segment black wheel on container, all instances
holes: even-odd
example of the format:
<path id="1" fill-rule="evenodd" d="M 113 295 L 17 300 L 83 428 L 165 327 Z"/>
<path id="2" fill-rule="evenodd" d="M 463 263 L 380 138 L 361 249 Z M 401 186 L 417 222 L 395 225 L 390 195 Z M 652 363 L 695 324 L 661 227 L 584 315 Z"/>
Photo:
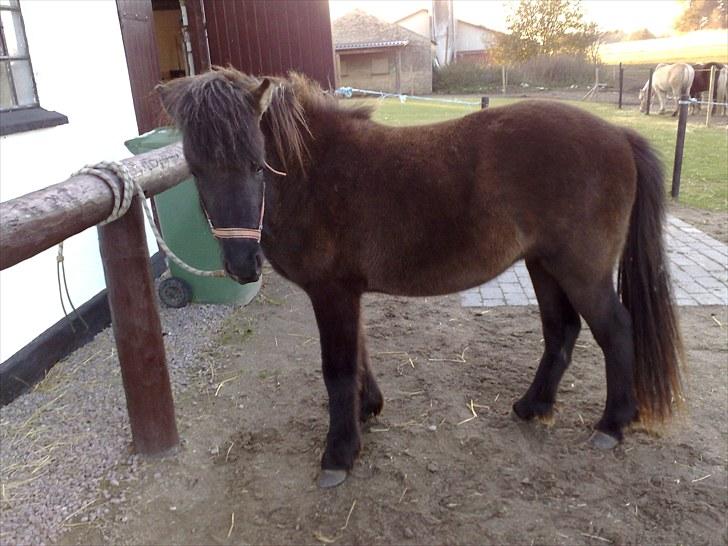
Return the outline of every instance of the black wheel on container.
<path id="1" fill-rule="evenodd" d="M 184 307 L 191 301 L 192 295 L 192 290 L 189 284 L 182 279 L 175 277 L 170 277 L 161 281 L 158 288 L 158 293 L 161 300 L 166 306 L 174 308 L 180 308 Z"/>

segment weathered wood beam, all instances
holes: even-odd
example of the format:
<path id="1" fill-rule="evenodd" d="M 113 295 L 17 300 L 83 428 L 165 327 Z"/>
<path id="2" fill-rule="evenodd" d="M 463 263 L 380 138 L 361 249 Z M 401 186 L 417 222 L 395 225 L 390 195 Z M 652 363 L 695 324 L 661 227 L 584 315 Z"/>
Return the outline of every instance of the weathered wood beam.
<path id="1" fill-rule="evenodd" d="M 137 452 L 144 454 L 159 454 L 175 446 L 179 441 L 174 412 L 174 406 L 167 366 L 161 326 L 154 288 L 144 227 L 144 218 L 140 197 L 135 196 L 127 213 L 118 220 L 99 227 L 99 241 L 106 279 L 109 304 L 127 404 L 134 447 Z"/>
<path id="2" fill-rule="evenodd" d="M 90 175 L 79 175 L 62 182 L 0 204 L 0 270 L 5 269 L 33 256 L 102 221 L 109 215 L 113 206 L 112 192 L 102 180 Z M 121 161 L 140 184 L 148 198 L 178 184 L 189 175 L 189 168 L 184 158 L 181 144 L 177 143 Z"/>

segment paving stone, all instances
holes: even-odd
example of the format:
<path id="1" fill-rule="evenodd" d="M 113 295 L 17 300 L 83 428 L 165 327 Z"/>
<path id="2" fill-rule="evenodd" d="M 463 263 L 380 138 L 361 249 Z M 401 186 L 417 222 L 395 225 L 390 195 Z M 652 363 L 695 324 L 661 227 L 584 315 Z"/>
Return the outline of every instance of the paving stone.
<path id="1" fill-rule="evenodd" d="M 505 293 L 505 300 L 508 305 L 517 306 L 524 306 L 528 305 L 528 298 L 525 294 L 521 292 L 522 293 Z"/>
<path id="2" fill-rule="evenodd" d="M 500 283 L 500 287 L 505 295 L 517 293 L 522 295 L 524 292 L 523 288 L 520 283 Z"/>
<path id="3" fill-rule="evenodd" d="M 480 294 L 476 291 L 469 291 L 469 292 L 461 294 L 461 305 L 465 307 L 479 307 L 483 306 L 483 300 Z"/>
<path id="4" fill-rule="evenodd" d="M 483 299 L 498 299 L 503 297 L 503 292 L 498 284 L 489 283 L 482 286 L 478 289 Z"/>

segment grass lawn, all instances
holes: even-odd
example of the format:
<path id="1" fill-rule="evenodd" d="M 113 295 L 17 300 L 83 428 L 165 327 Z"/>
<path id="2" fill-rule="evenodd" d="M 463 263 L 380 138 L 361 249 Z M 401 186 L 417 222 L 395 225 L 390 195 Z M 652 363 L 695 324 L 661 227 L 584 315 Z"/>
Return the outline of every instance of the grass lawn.
<path id="1" fill-rule="evenodd" d="M 688 122 L 684 153 L 680 195 L 681 203 L 708 210 L 728 211 L 728 131 L 723 127 L 707 128 L 696 119 Z M 615 105 L 576 101 L 570 102 L 616 124 L 633 128 L 650 140 L 662 156 L 665 167 L 667 190 L 671 183 L 677 127 L 677 120 L 668 115 L 660 116 L 644 116 L 635 109 L 618 110 Z M 424 124 L 455 118 L 477 110 L 480 106 L 423 102 L 410 99 L 403 104 L 396 98 L 383 99 L 367 99 L 363 101 L 378 104 L 374 119 L 382 123 L 397 126 Z M 491 97 L 491 107 L 503 106 L 522 99 L 500 99 Z M 479 97 L 461 97 L 466 101 L 479 103 Z"/>

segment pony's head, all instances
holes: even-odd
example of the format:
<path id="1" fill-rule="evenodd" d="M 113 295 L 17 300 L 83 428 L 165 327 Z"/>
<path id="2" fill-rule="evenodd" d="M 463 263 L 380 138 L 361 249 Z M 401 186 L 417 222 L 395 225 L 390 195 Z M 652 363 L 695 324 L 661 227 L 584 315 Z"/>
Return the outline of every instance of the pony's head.
<path id="1" fill-rule="evenodd" d="M 260 126 L 261 118 L 270 105 L 278 86 L 269 79 L 259 80 L 231 69 L 218 68 L 202 75 L 174 80 L 158 87 L 164 107 L 182 133 L 185 157 L 195 178 L 201 204 L 222 247 L 225 269 L 232 278 L 241 283 L 252 282 L 259 278 L 263 259 L 260 247 L 260 230 L 263 223 L 265 183 L 263 170 L 266 165 L 264 136 Z"/>

